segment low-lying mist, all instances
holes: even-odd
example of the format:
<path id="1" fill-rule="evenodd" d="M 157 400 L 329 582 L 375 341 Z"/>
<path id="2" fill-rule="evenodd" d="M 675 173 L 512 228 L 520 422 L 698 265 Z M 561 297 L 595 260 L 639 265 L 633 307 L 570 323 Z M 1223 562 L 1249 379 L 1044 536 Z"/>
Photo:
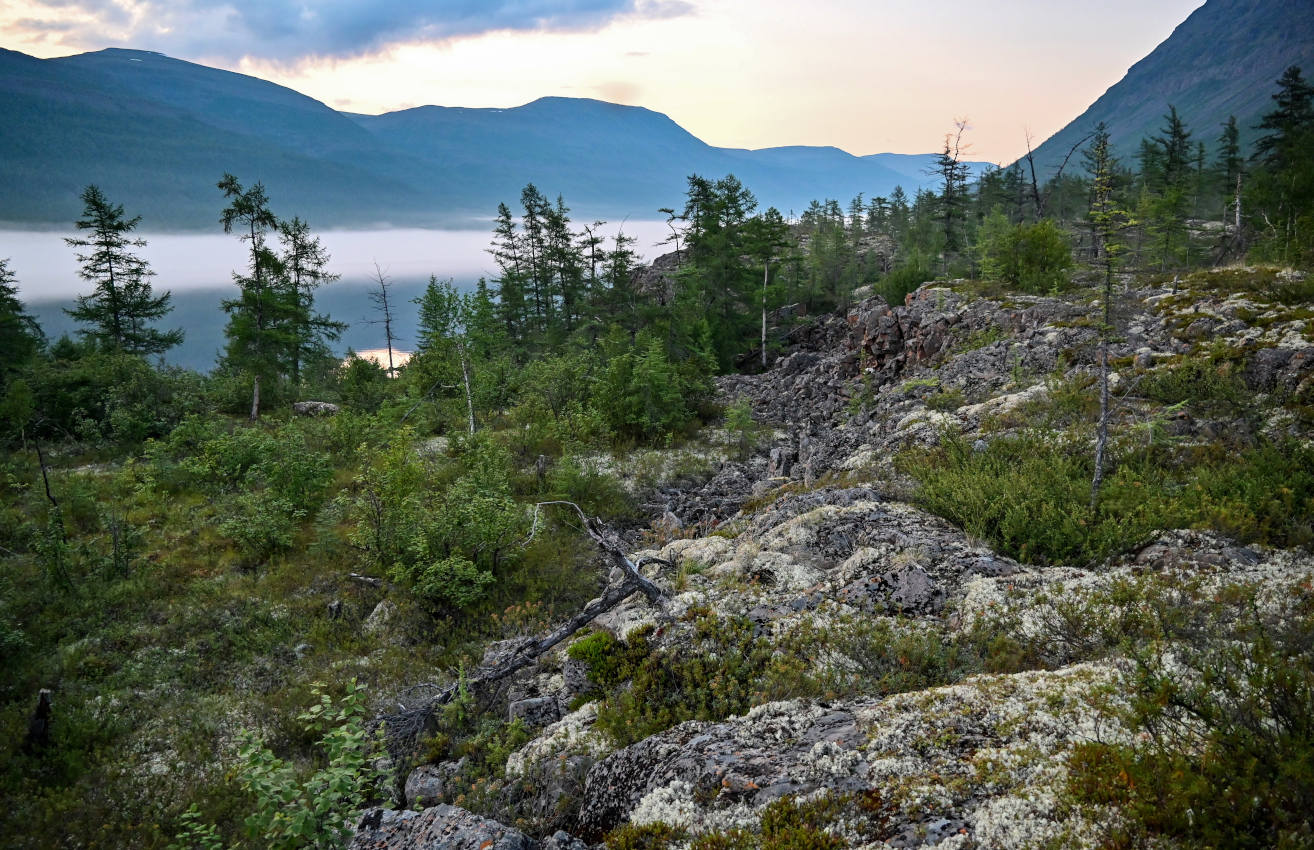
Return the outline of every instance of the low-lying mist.
<path id="1" fill-rule="evenodd" d="M 415 342 L 416 307 L 410 302 L 421 294 L 430 276 L 452 279 L 461 288 L 472 288 L 479 277 L 496 278 L 498 268 L 490 253 L 491 230 L 436 230 L 400 229 L 369 231 L 327 231 L 317 234 L 331 255 L 330 270 L 342 278 L 318 290 L 316 309 L 351 325 L 335 347 L 338 352 L 385 347 L 386 341 L 378 312 L 370 297 L 377 268 L 391 284 L 390 299 L 394 305 L 394 335 L 398 347 L 408 351 Z M 246 246 L 236 235 L 216 234 L 139 234 L 148 243 L 135 251 L 152 265 L 155 291 L 171 290 L 174 310 L 160 325 L 185 330 L 185 342 L 165 356 L 167 362 L 205 371 L 211 368 L 225 341 L 221 302 L 237 294 L 231 275 L 246 266 Z M 68 232 L 0 231 L 0 258 L 6 258 L 19 283 L 19 294 L 51 340 L 77 331 L 77 325 L 63 311 L 78 294 L 89 292 L 92 286 L 78 276 L 77 250 L 66 245 L 63 237 L 76 233 L 71 227 Z M 621 225 L 626 235 L 638 239 L 632 249 L 648 260 L 670 249 L 657 245 L 670 233 L 664 221 L 641 221 L 605 225 L 597 231 L 611 241 Z"/>

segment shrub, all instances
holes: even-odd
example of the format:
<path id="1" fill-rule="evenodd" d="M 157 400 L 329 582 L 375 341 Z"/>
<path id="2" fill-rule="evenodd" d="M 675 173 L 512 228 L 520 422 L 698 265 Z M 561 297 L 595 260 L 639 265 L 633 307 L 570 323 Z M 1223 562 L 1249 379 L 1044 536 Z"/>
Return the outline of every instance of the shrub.
<path id="1" fill-rule="evenodd" d="M 1011 224 L 997 207 L 983 223 L 979 247 L 982 274 L 989 279 L 998 280 L 1026 292 L 1041 293 L 1065 287 L 1068 281 L 1067 272 L 1072 266 L 1071 249 L 1065 236 L 1055 223 L 1047 219 L 1031 224 Z"/>
<path id="2" fill-rule="evenodd" d="M 294 765 L 274 755 L 252 733 L 245 733 L 242 754 L 241 782 L 254 797 L 256 809 L 245 819 L 248 835 L 272 850 L 289 850 L 341 848 L 351 834 L 350 819 L 372 795 L 374 783 L 380 779 L 372 765 L 380 743 L 368 733 L 365 722 L 365 685 L 352 681 L 344 698 L 336 702 L 317 685 L 313 691 L 318 701 L 299 716 L 307 733 L 317 735 L 324 763 L 303 779 Z"/>
<path id="3" fill-rule="evenodd" d="M 1106 846 L 1140 846 L 1164 837 L 1194 848 L 1308 848 L 1314 841 L 1309 815 L 1314 809 L 1314 610 L 1314 593 L 1305 586 L 1291 589 L 1292 609 L 1272 618 L 1261 615 L 1247 592 L 1223 592 L 1216 598 L 1200 601 L 1171 645 L 1171 662 L 1165 645 L 1153 642 L 1134 651 L 1130 706 L 1123 719 L 1144 743 L 1135 745 L 1092 743 L 1079 746 L 1070 757 L 1067 795 L 1077 803 L 1119 807 L 1123 815 L 1105 839 Z"/>
<path id="4" fill-rule="evenodd" d="M 754 636 L 753 624 L 745 619 L 719 618 L 709 612 L 693 612 L 692 642 L 655 651 L 649 644 L 650 628 L 635 630 L 623 642 L 599 632 L 587 638 L 573 656 L 591 662 L 591 679 L 604 693 L 596 725 L 619 746 L 625 746 L 690 719 L 717 720 L 746 711 L 753 703 L 753 697 L 772 653 L 769 642 Z"/>
<path id="5" fill-rule="evenodd" d="M 1295 442 L 1259 445 L 1237 451 L 1217 449 L 1177 449 L 1162 445 L 1146 449 L 1122 450 L 1106 479 L 1098 514 L 1089 511 L 1089 486 L 1094 462 L 1083 435 L 1030 432 L 992 440 L 985 451 L 977 451 L 959 435 L 947 435 L 936 448 L 909 450 L 895 459 L 899 468 L 919 482 L 916 499 L 929 510 L 950 520 L 971 534 L 991 542 L 999 552 L 1031 564 L 1096 564 L 1146 541 L 1155 531 L 1173 528 L 1211 528 L 1245 541 L 1287 546 L 1308 544 L 1314 537 L 1314 448 Z"/>

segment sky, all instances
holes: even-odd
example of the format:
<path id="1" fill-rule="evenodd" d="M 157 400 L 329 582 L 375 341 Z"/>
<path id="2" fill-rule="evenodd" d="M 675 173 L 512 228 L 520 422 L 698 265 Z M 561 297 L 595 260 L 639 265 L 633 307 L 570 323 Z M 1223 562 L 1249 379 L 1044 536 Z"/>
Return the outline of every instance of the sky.
<path id="1" fill-rule="evenodd" d="M 1098 4 L 1067 0 L 437 0 L 0 0 L 0 46 L 47 58 L 115 46 L 137 48 L 269 79 L 347 111 L 377 113 L 422 105 L 511 107 L 545 96 L 589 97 L 650 108 L 666 114 L 707 143 L 724 147 L 758 148 L 785 145 L 834 145 L 855 154 L 936 152 L 957 120 L 967 120 L 970 158 L 1006 164 L 1025 152 L 1028 132 L 1036 145 L 1074 118 L 1169 34 L 1204 0 L 1105 0 Z"/>

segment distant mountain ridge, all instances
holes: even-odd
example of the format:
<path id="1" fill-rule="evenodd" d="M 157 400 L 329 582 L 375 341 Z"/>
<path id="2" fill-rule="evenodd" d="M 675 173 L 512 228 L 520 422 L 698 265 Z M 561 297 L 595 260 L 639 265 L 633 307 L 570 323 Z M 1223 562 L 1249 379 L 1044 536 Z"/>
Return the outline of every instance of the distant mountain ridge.
<path id="1" fill-rule="evenodd" d="M 1081 115 L 1044 142 L 1034 152 L 1040 180 L 1050 177 L 1071 149 L 1101 121 L 1107 124 L 1115 154 L 1130 165 L 1142 138 L 1159 134 L 1170 105 L 1175 106 L 1192 134 L 1192 143 L 1204 142 L 1211 162 L 1215 154 L 1222 124 L 1235 114 L 1244 146 L 1257 136 L 1253 126 L 1274 107 L 1270 95 L 1276 91 L 1276 81 L 1291 64 L 1303 67 L 1307 78 L 1314 76 L 1314 0 L 1207 0 L 1147 56 L 1138 62 Z M 1080 160 L 1074 157 L 1068 173 L 1080 168 Z"/>
<path id="2" fill-rule="evenodd" d="M 718 177 L 734 172 L 766 205 L 800 212 L 811 200 L 887 194 L 898 184 L 912 195 L 917 186 L 935 183 L 928 170 L 936 155 L 879 154 L 859 157 L 828 147 L 781 147 L 753 151 L 710 147 L 661 113 L 594 100 L 546 97 L 509 110 L 427 106 L 374 116 L 339 112 L 312 98 L 267 81 L 143 51 L 112 49 L 47 60 L 0 48 L 0 176 L 0 223 L 66 226 L 81 211 L 78 195 L 87 183 L 96 183 L 152 231 L 215 227 L 222 201 L 214 185 L 226 170 L 246 182 L 264 181 L 276 213 L 301 215 L 318 227 L 371 226 L 452 226 L 491 219 L 499 202 L 515 203 L 526 182 L 590 215 L 653 218 L 660 206 L 680 206 L 689 173 Z"/>

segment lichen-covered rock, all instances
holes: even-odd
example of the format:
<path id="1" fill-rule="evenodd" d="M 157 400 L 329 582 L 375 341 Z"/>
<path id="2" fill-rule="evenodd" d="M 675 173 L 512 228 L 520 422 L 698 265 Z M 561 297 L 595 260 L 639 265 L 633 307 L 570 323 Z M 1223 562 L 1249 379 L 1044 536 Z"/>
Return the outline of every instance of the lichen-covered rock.
<path id="1" fill-rule="evenodd" d="M 349 850 L 540 850 L 542 845 L 519 831 L 453 806 L 439 805 L 420 812 L 373 809 L 366 812 L 359 823 Z"/>
<path id="2" fill-rule="evenodd" d="M 735 820 L 750 822 L 753 811 L 784 795 L 806 793 L 822 788 L 839 791 L 865 788 L 861 776 L 865 766 L 858 750 L 863 738 L 851 712 L 798 701 L 765 705 L 740 718 L 720 723 L 688 722 L 620 750 L 597 764 L 589 771 L 575 833 L 591 840 L 630 820 L 663 820 L 688 826 L 735 825 Z"/>

